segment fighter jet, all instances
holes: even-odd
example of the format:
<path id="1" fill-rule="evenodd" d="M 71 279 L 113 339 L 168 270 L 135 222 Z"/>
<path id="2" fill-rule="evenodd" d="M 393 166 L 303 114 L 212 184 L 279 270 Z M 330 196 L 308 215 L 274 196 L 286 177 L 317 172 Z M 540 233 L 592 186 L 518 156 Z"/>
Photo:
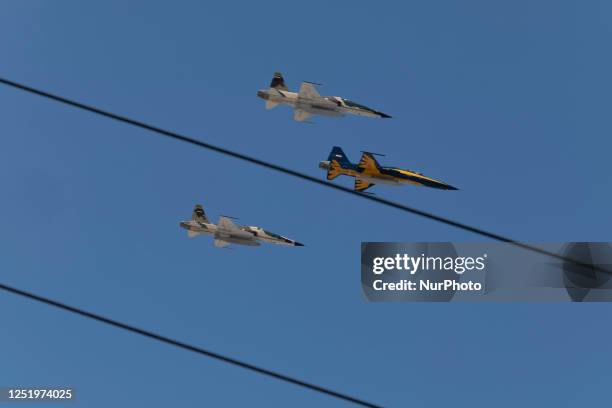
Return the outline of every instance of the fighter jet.
<path id="1" fill-rule="evenodd" d="M 208 234 L 214 236 L 214 243 L 215 247 L 225 247 L 232 244 L 251 246 L 261 246 L 260 241 L 282 245 L 293 246 L 304 246 L 303 244 L 255 226 L 241 226 L 236 224 L 227 216 L 220 216 L 218 223 L 216 225 L 210 222 L 203 209 L 202 205 L 196 204 L 193 211 L 191 220 L 180 222 L 180 226 L 187 230 L 187 234 L 191 238 L 204 234 Z"/>
<path id="2" fill-rule="evenodd" d="M 286 104 L 294 108 L 294 120 L 301 122 L 306 121 L 311 115 L 318 115 L 336 117 L 345 116 L 346 113 L 361 116 L 384 118 L 390 118 L 391 116 L 341 97 L 335 96 L 321 96 L 313 85 L 321 85 L 310 82 L 302 82 L 298 93 L 290 92 L 285 84 L 282 74 L 276 71 L 268 89 L 259 90 L 256 95 L 266 101 L 266 109 L 271 109 L 280 104 Z"/>
<path id="3" fill-rule="evenodd" d="M 356 165 L 350 162 L 340 147 L 334 146 L 330 153 L 327 161 L 321 161 L 318 166 L 322 169 L 327 170 L 327 180 L 332 180 L 340 175 L 347 175 L 355 178 L 354 191 L 362 192 L 376 184 L 386 184 L 396 186 L 403 184 L 411 184 L 424 186 L 446 190 L 456 190 L 458 189 L 442 182 L 425 176 L 418 172 L 391 167 L 382 167 L 373 156 L 379 154 L 367 152 L 363 152 L 360 162 Z"/>

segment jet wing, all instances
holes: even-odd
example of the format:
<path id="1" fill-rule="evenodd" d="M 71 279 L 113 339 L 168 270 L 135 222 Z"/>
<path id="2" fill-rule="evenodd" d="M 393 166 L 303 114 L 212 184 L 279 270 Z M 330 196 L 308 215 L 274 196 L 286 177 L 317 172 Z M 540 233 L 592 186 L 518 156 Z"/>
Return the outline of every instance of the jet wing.
<path id="1" fill-rule="evenodd" d="M 317 99 L 322 98 L 315 88 L 311 83 L 306 82 L 302 82 L 302 83 L 299 90 L 298 96 L 299 98 L 312 99 Z"/>
<path id="2" fill-rule="evenodd" d="M 219 220 L 218 224 L 218 228 L 220 228 L 226 231 L 231 232 L 239 232 L 241 231 L 240 227 L 236 225 L 233 221 L 226 217 L 220 217 Z"/>
<path id="3" fill-rule="evenodd" d="M 230 243 L 226 241 L 219 239 L 215 239 L 214 242 L 214 246 L 218 248 L 222 248 L 228 246 Z"/>
<path id="4" fill-rule="evenodd" d="M 370 175 L 377 175 L 381 174 L 380 171 L 380 166 L 373 156 L 369 153 L 363 153 L 359 162 L 358 167 L 363 170 L 364 170 L 365 174 Z"/>
<path id="5" fill-rule="evenodd" d="M 296 108 L 294 112 L 294 120 L 300 122 L 304 121 L 309 118 L 312 114 L 302 109 L 298 108 Z"/>
<path id="6" fill-rule="evenodd" d="M 219 218 L 218 226 L 217 224 L 216 238 L 225 237 L 229 236 L 237 239 L 249 241 L 254 241 L 256 240 L 254 236 L 251 232 L 246 231 L 228 218 L 223 216 Z"/>
<path id="7" fill-rule="evenodd" d="M 358 177 L 355 177 L 355 179 L 354 190 L 358 192 L 362 192 L 371 187 L 375 185 L 374 184 L 362 179 Z"/>

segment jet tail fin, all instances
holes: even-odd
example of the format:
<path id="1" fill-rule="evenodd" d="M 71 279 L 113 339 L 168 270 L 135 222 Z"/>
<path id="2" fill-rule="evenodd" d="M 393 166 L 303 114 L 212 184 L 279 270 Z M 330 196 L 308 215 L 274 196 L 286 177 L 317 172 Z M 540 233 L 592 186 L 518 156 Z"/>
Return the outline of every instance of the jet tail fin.
<path id="1" fill-rule="evenodd" d="M 328 161 L 332 164 L 335 160 L 342 168 L 347 168 L 352 167 L 352 164 L 343 151 L 339 146 L 334 146 L 331 151 L 328 157 Z"/>
<path id="2" fill-rule="evenodd" d="M 270 88 L 274 88 L 283 91 L 288 91 L 288 90 L 281 72 L 275 72 L 270 84 Z"/>
<path id="3" fill-rule="evenodd" d="M 197 221 L 203 223 L 209 223 L 209 221 L 203 209 L 202 205 L 198 204 L 197 203 L 194 207 L 192 215 L 192 220 Z"/>

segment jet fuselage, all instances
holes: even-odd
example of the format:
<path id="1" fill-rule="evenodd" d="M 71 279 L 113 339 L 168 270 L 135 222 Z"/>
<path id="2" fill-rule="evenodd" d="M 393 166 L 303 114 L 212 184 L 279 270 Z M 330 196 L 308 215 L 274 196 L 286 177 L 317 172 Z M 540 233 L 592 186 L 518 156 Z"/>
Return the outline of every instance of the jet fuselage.
<path id="1" fill-rule="evenodd" d="M 273 88 L 258 90 L 257 96 L 267 101 L 267 106 L 273 107 L 278 104 L 283 104 L 288 105 L 296 109 L 300 109 L 313 115 L 337 117 L 344 116 L 347 114 L 370 117 L 389 118 L 390 116 L 367 107 L 337 96 L 324 96 L 312 98 L 308 98 L 301 96 L 295 92 L 286 91 Z"/>
<path id="2" fill-rule="evenodd" d="M 346 165 L 342 166 L 337 162 L 333 164 L 334 168 L 337 168 L 340 174 L 358 178 L 367 181 L 372 184 L 384 184 L 394 186 L 399 186 L 403 184 L 411 184 L 446 190 L 456 190 L 456 188 L 445 183 L 428 177 L 416 172 L 390 167 L 381 167 L 379 174 L 374 175 L 370 175 L 365 171 L 356 166 L 347 167 Z M 329 170 L 332 166 L 332 161 L 321 161 L 319 164 L 320 169 Z"/>
<path id="3" fill-rule="evenodd" d="M 375 158 L 373 153 L 363 152 L 362 156 L 358 164 L 352 163 L 339 146 L 334 146 L 331 151 L 327 160 L 319 162 L 319 167 L 327 171 L 327 180 L 332 180 L 341 175 L 351 176 L 355 178 L 354 191 L 362 192 L 376 184 L 383 184 L 397 186 L 404 184 L 409 184 L 418 185 L 445 190 L 457 190 L 455 187 L 435 179 L 426 176 L 418 172 L 392 167 L 384 167 L 379 164 Z"/>
<path id="4" fill-rule="evenodd" d="M 220 241 L 235 244 L 249 246 L 257 246 L 261 245 L 260 241 L 282 245 L 295 246 L 303 246 L 303 244 L 255 226 L 241 226 L 237 229 L 224 228 L 214 224 L 196 220 L 180 221 L 180 226 L 188 231 L 189 236 L 192 237 L 203 234 L 212 235 L 216 241 Z"/>

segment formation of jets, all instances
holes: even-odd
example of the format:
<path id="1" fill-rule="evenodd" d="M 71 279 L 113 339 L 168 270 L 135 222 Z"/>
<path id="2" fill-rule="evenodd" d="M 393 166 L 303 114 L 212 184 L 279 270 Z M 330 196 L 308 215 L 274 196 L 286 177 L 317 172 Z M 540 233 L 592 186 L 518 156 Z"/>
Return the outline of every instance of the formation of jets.
<path id="1" fill-rule="evenodd" d="M 268 88 L 257 91 L 257 96 L 265 100 L 265 108 L 271 109 L 281 104 L 288 105 L 294 109 L 293 119 L 299 122 L 304 122 L 314 115 L 340 117 L 349 114 L 360 116 L 379 118 L 390 118 L 391 116 L 345 98 L 336 96 L 321 96 L 312 82 L 302 82 L 298 92 L 290 92 L 281 73 L 276 72 Z M 363 192 L 376 184 L 383 184 L 397 186 L 404 184 L 419 185 L 444 190 L 457 190 L 457 188 L 414 171 L 393 167 L 382 167 L 375 158 L 376 153 L 363 152 L 358 164 L 351 163 L 340 147 L 335 146 L 330 153 L 328 159 L 319 163 L 319 167 L 327 171 L 327 180 L 332 180 L 341 175 L 355 177 L 354 191 Z M 235 224 L 229 216 L 220 216 L 217 224 L 211 223 L 200 204 L 196 204 L 190 220 L 180 222 L 180 226 L 186 230 L 189 237 L 204 235 L 213 235 L 215 247 L 225 247 L 231 244 L 250 246 L 259 246 L 264 242 L 288 246 L 304 246 L 298 242 L 255 226 L 243 226 Z"/>

